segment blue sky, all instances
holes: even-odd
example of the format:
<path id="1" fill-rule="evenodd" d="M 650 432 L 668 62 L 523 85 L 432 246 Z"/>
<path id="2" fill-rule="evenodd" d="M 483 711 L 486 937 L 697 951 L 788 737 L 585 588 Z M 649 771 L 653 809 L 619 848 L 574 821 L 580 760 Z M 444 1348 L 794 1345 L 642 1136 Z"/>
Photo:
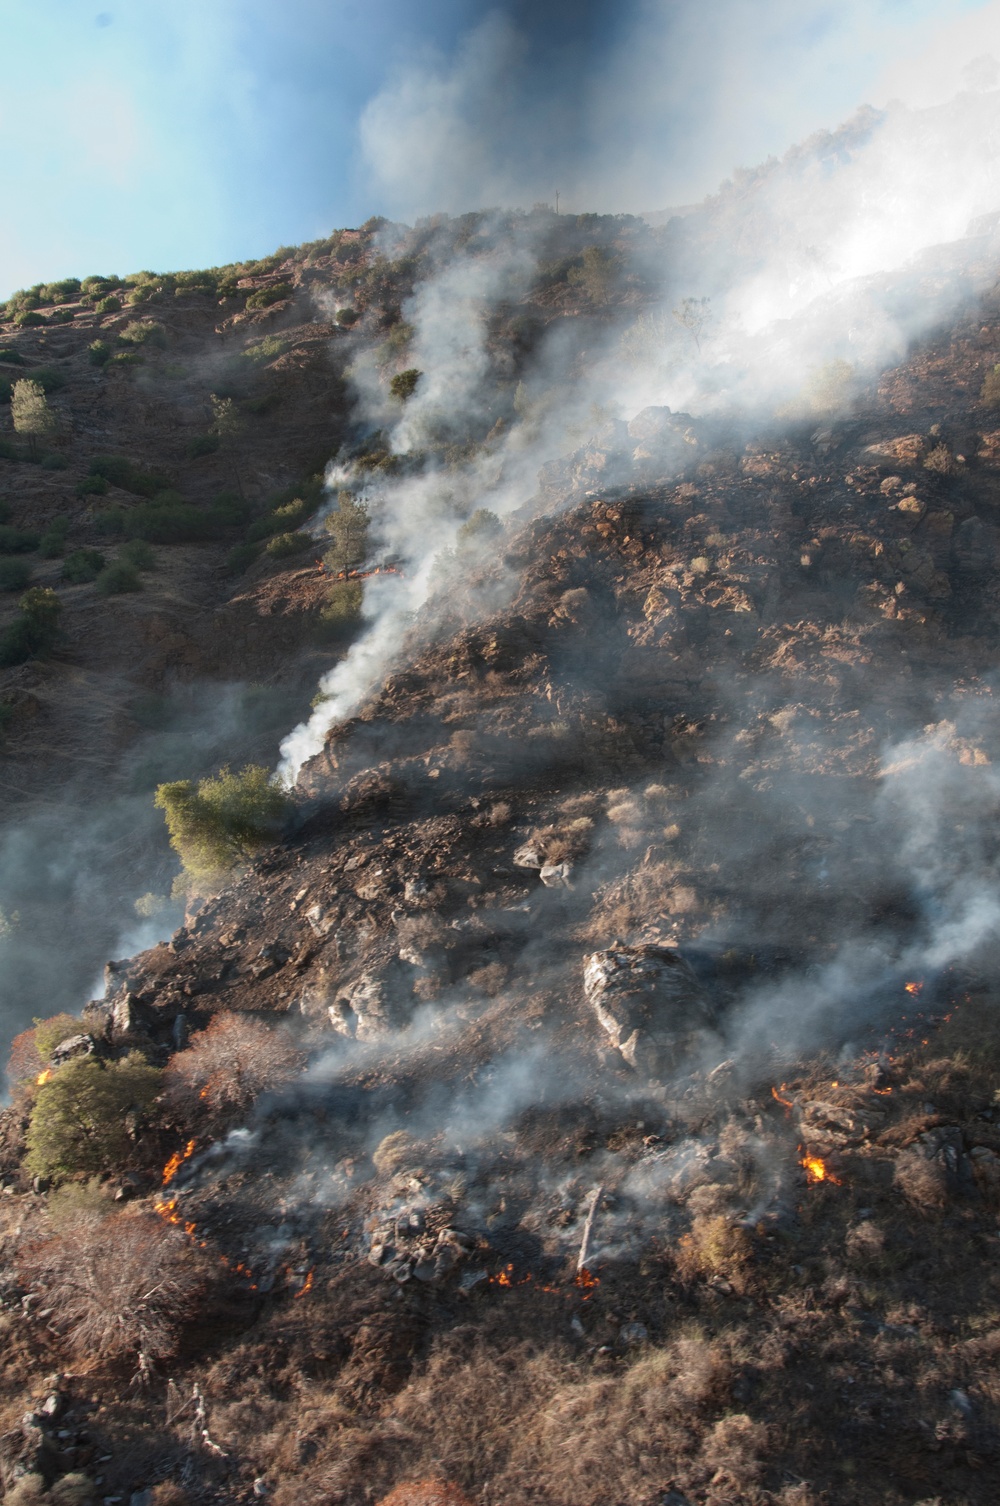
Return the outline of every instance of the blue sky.
<path id="1" fill-rule="evenodd" d="M 514 198 L 527 203 L 561 189 L 566 207 L 638 210 L 703 195 L 737 163 L 752 161 L 850 113 L 900 61 L 933 45 L 936 29 L 998 8 L 969 0 L 696 0 L 524 0 L 493 7 L 465 0 L 176 0 L 0 0 L 0 204 L 0 292 L 58 276 L 209 265 L 260 254 L 382 213 L 408 215 Z"/>

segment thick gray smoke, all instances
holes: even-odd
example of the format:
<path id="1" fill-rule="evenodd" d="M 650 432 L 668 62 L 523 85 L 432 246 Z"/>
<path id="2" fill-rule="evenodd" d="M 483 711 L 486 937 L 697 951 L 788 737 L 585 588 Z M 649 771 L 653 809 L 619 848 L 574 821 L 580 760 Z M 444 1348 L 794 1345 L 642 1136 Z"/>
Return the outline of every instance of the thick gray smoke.
<path id="1" fill-rule="evenodd" d="M 627 304 L 599 335 L 591 327 L 579 336 L 555 325 L 537 357 L 521 419 L 469 462 L 441 470 L 437 459 L 420 474 L 366 488 L 383 551 L 405 561 L 406 579 L 370 581 L 365 590 L 366 633 L 321 686 L 327 699 L 283 743 L 281 775 L 293 783 L 303 763 L 320 750 L 328 726 L 350 713 L 393 664 L 412 612 L 427 599 L 437 558 L 473 508 L 485 506 L 503 518 L 525 505 L 536 491 L 540 466 L 578 447 L 599 420 L 628 419 L 646 407 L 757 420 L 836 417 L 923 333 L 992 285 L 1000 199 L 996 172 L 1000 142 L 1000 90 L 965 90 L 946 104 L 914 112 L 902 106 L 862 114 L 835 134 L 816 140 L 728 186 L 638 258 L 638 269 L 661 294 L 638 312 Z M 518 240 L 497 215 L 490 249 L 454 253 L 415 293 L 404 314 L 415 328 L 412 358 L 423 374 L 417 394 L 403 412 L 389 405 L 373 368 L 359 361 L 355 374 L 360 414 L 374 427 L 388 427 L 392 451 L 410 456 L 447 423 L 458 432 L 482 419 L 488 318 L 501 300 L 514 304 L 527 292 L 532 266 L 530 239 Z M 351 474 L 337 468 L 335 484 Z"/>

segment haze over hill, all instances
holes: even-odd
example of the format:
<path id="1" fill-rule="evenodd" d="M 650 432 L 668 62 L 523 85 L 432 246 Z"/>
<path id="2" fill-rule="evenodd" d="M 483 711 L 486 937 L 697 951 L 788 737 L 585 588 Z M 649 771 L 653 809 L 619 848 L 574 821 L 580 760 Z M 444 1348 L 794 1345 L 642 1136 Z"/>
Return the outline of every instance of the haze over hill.
<path id="1" fill-rule="evenodd" d="M 977 87 L 928 110 L 864 110 L 659 226 L 632 216 L 493 209 L 343 230 L 252 264 L 38 286 L 7 302 L 0 349 L 12 414 L 0 451 L 3 832 L 0 941 L 12 1104 L 0 1118 L 3 1368 L 0 1477 L 9 1499 L 195 1501 L 524 1503 L 552 1506 L 991 1502 L 999 1452 L 994 1261 L 1000 1185 L 995 684 L 1000 621 L 1000 216 L 994 148 L 1000 90 Z"/>

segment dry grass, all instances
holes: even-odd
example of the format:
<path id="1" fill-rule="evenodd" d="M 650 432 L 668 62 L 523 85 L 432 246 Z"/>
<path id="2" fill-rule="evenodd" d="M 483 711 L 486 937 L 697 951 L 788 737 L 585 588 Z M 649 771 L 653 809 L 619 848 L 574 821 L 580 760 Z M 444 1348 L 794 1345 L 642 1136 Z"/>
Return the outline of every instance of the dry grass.
<path id="1" fill-rule="evenodd" d="M 383 1176 L 392 1175 L 413 1161 L 416 1151 L 416 1141 L 405 1131 L 400 1130 L 385 1136 L 374 1151 L 372 1159 L 378 1173 Z"/>

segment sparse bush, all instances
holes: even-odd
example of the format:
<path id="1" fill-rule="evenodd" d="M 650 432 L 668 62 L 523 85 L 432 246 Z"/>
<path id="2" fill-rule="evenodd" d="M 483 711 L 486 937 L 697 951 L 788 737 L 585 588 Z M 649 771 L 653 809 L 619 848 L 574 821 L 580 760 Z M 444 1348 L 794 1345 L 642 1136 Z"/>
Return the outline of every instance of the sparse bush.
<path id="1" fill-rule="evenodd" d="M 81 1219 L 74 1229 L 54 1233 L 27 1248 L 20 1260 L 20 1280 L 39 1292 L 54 1315 L 51 1325 L 78 1354 L 112 1359 L 133 1355 L 143 1367 L 173 1352 L 182 1324 L 193 1316 L 207 1284 L 206 1263 L 180 1233 L 149 1211 L 132 1210 L 99 1218 Z"/>
<path id="2" fill-rule="evenodd" d="M 112 484 L 141 497 L 154 498 L 170 486 L 169 478 L 161 473 L 145 470 L 124 456 L 104 455 L 93 457 L 88 466 L 88 475 L 101 478 Z"/>
<path id="3" fill-rule="evenodd" d="M 261 549 L 259 545 L 249 542 L 235 546 L 226 557 L 226 569 L 233 574 L 243 574 L 260 555 Z"/>
<path id="4" fill-rule="evenodd" d="M 155 553 L 146 540 L 141 538 L 134 538 L 123 544 L 118 553 L 118 561 L 132 567 L 136 570 L 150 570 L 154 568 L 156 563 Z"/>
<path id="5" fill-rule="evenodd" d="M 980 400 L 989 407 L 1000 407 L 1000 365 L 996 365 L 987 374 L 983 382 L 980 393 Z"/>
<path id="6" fill-rule="evenodd" d="M 62 563 L 61 578 L 71 584 L 86 584 L 96 579 L 107 564 L 104 554 L 94 548 L 80 548 L 69 554 Z"/>
<path id="7" fill-rule="evenodd" d="M 343 327 L 348 328 L 352 327 L 361 317 L 360 313 L 355 309 L 350 307 L 344 307 L 336 311 L 336 322 Z"/>
<path id="8" fill-rule="evenodd" d="M 189 459 L 196 459 L 217 452 L 220 446 L 219 434 L 213 433 L 197 436 L 187 444 L 187 454 Z"/>
<path id="9" fill-rule="evenodd" d="M 390 392 L 392 397 L 404 403 L 413 395 L 423 374 L 418 368 L 409 368 L 396 374 L 390 381 Z"/>
<path id="10" fill-rule="evenodd" d="M 259 1020 L 243 1015 L 227 1013 L 216 1015 L 206 1029 L 193 1035 L 187 1048 L 171 1057 L 164 1078 L 167 1101 L 185 1118 L 200 1107 L 212 1112 L 245 1111 L 261 1093 L 281 1087 L 302 1072 L 307 1058 L 279 1029 L 270 1028 Z"/>
<path id="11" fill-rule="evenodd" d="M 50 452 L 44 455 L 40 463 L 42 469 L 53 471 L 63 470 L 68 468 L 69 463 L 65 457 L 56 452 Z"/>
<path id="12" fill-rule="evenodd" d="M 133 593 L 142 590 L 142 583 L 137 569 L 126 560 L 119 559 L 106 566 L 96 579 L 95 588 L 100 595 L 109 596 Z"/>
<path id="13" fill-rule="evenodd" d="M 0 557 L 0 591 L 8 592 L 18 590 L 23 591 L 29 584 L 32 573 L 31 566 L 25 561 L 20 559 Z"/>
<path id="14" fill-rule="evenodd" d="M 216 778 L 160 784 L 153 803 L 164 812 L 172 846 L 182 861 L 185 881 L 189 886 L 217 885 L 237 865 L 276 839 L 289 806 L 286 794 L 272 782 L 269 771 L 262 766 L 248 765 L 237 775 L 224 768 Z"/>
<path id="15" fill-rule="evenodd" d="M 377 1172 L 383 1176 L 389 1176 L 413 1163 L 416 1153 L 416 1142 L 406 1131 L 400 1130 L 386 1135 L 379 1143 L 372 1155 L 372 1160 Z"/>
<path id="16" fill-rule="evenodd" d="M 47 322 L 41 314 L 33 310 L 24 310 L 15 316 L 13 322 L 17 328 L 25 328 L 38 327 L 43 325 Z"/>
<path id="17" fill-rule="evenodd" d="M 692 1281 L 698 1277 L 724 1279 L 737 1290 L 742 1290 L 746 1283 L 746 1270 L 751 1251 L 750 1242 L 746 1232 L 725 1214 L 705 1212 L 695 1215 L 690 1231 L 681 1237 L 677 1247 L 676 1260 L 678 1272 L 684 1280 Z"/>
<path id="18" fill-rule="evenodd" d="M 121 1060 L 105 1063 L 91 1056 L 74 1059 L 57 1068 L 50 1080 L 39 1087 L 27 1133 L 27 1168 L 33 1175 L 62 1176 L 83 1172 L 94 1174 L 119 1168 L 131 1158 L 137 1118 L 148 1111 L 162 1086 L 162 1073 L 135 1052 Z"/>
<path id="19" fill-rule="evenodd" d="M 60 390 L 66 385 L 67 378 L 64 372 L 55 367 L 35 367 L 30 374 L 30 380 L 42 388 L 43 392 L 47 394 Z"/>
<path id="20" fill-rule="evenodd" d="M 282 355 L 287 348 L 287 343 L 276 336 L 270 335 L 257 342 L 246 347 L 242 353 L 244 358 L 256 364 L 262 364 L 270 361 Z"/>
<path id="21" fill-rule="evenodd" d="M 105 366 L 112 354 L 112 347 L 105 341 L 99 339 L 90 343 L 88 350 L 88 358 L 91 364 L 98 366 Z"/>
<path id="22" fill-rule="evenodd" d="M 25 358 L 20 352 L 13 348 L 4 348 L 0 350 L 0 362 L 18 366 L 23 366 L 27 364 Z"/>

